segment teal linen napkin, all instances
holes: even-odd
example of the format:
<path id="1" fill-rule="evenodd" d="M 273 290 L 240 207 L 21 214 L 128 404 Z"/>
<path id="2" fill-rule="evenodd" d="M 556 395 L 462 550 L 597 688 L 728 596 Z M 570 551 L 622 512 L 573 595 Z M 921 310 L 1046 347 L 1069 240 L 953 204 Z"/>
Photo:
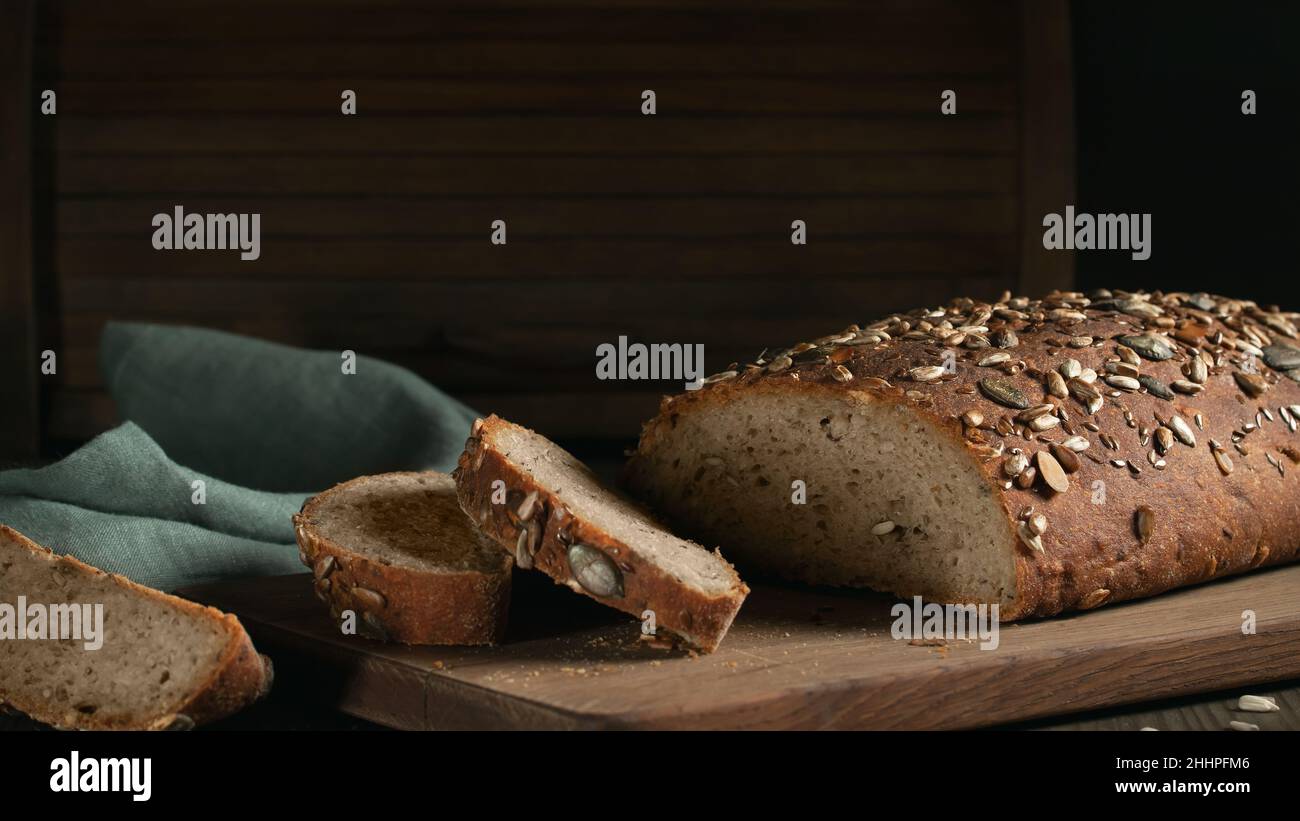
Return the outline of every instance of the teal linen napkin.
<path id="1" fill-rule="evenodd" d="M 137 422 L 173 460 L 236 484 L 273 492 L 318 490 L 357 476 L 393 470 L 452 469 L 462 449 L 475 413 L 405 369 L 368 357 L 358 357 L 354 373 L 344 373 L 342 351 L 310 351 L 205 329 L 118 323 L 107 325 L 101 339 L 100 367 L 122 418 Z"/>
<path id="2" fill-rule="evenodd" d="M 227 579 L 299 572 L 291 518 L 309 494 L 358 475 L 405 469 L 452 469 L 475 413 L 406 370 L 368 357 L 358 357 L 354 374 L 343 373 L 341 352 L 308 351 L 203 329 L 110 323 L 101 340 L 101 368 L 126 424 L 102 435 L 58 463 L 43 468 L 0 471 L 0 520 L 50 548 L 163 590 Z"/>

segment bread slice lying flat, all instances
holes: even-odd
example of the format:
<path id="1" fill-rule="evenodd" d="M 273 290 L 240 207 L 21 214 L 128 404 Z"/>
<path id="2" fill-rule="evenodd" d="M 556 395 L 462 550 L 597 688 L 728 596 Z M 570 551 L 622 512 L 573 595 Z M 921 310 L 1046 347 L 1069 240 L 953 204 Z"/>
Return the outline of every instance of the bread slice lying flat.
<path id="1" fill-rule="evenodd" d="M 647 424 L 628 472 L 633 491 L 687 534 L 719 543 L 746 570 L 812 583 L 867 587 L 941 602 L 998 604 L 1003 620 L 1084 610 L 1300 558 L 1300 315 L 1208 294 L 1102 291 L 986 301 L 967 299 L 896 315 L 803 343 L 709 379 L 702 389 L 665 400 L 657 417 Z"/>
<path id="2" fill-rule="evenodd" d="M 310 499 L 294 518 L 302 562 L 314 571 L 316 593 L 338 621 L 347 609 L 354 612 L 358 632 L 371 638 L 409 644 L 485 645 L 499 641 L 505 631 L 510 594 L 512 561 L 478 531 L 459 508 L 452 478 L 437 472 L 404 472 L 362 477 L 343 483 Z"/>
<path id="3" fill-rule="evenodd" d="M 635 503 L 601 484 L 588 468 L 563 449 L 532 431 L 493 416 L 476 422 L 454 475 L 462 509 L 526 569 L 536 568 L 573 590 L 642 619 L 646 610 L 654 611 L 655 623 L 699 650 L 713 651 L 725 635 L 749 590 L 721 555 L 673 535 Z"/>
<path id="4" fill-rule="evenodd" d="M 0 603 L 16 609 L 22 596 L 29 611 L 33 604 L 50 611 L 50 605 L 102 604 L 103 624 L 102 646 L 88 650 L 83 639 L 29 637 L 0 639 L 0 702 L 36 720 L 63 729 L 183 729 L 232 714 L 266 694 L 272 683 L 271 661 L 258 654 L 236 617 L 148 588 L 45 549 L 10 528 L 0 525 Z"/>

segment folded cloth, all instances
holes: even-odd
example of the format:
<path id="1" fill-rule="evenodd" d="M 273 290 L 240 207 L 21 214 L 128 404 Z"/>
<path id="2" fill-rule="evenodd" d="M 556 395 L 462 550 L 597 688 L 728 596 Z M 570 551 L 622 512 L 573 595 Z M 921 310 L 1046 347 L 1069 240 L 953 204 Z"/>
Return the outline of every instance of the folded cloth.
<path id="1" fill-rule="evenodd" d="M 235 484 L 271 491 L 319 490 L 360 475 L 403 469 L 452 469 L 460 453 L 475 413 L 402 367 L 361 356 L 350 369 L 342 351 L 310 351 L 205 329 L 121 323 L 111 323 L 103 331 L 100 349 L 100 368 L 122 418 L 134 421 L 174 460 Z"/>
<path id="2" fill-rule="evenodd" d="M 59 462 L 43 468 L 0 471 L 0 520 L 50 548 L 163 590 L 233 578 L 299 572 L 291 517 L 310 493 L 357 475 L 407 469 L 452 469 L 475 413 L 403 368 L 357 356 L 354 373 L 345 373 L 341 352 L 308 351 L 197 328 L 110 323 L 101 340 L 101 367 L 125 424 L 102 435 Z"/>

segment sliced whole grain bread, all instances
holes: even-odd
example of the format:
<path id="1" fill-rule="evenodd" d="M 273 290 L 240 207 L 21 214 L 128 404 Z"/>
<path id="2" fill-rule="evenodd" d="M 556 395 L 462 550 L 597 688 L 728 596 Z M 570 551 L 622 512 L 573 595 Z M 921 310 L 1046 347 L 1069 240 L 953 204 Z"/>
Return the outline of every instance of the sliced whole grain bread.
<path id="1" fill-rule="evenodd" d="M 1003 621 L 1092 608 L 1300 559 L 1300 314 L 1208 294 L 1100 291 L 1088 294 L 1055 292 L 1039 300 L 1006 295 L 994 302 L 966 299 L 895 315 L 787 348 L 707 380 L 703 389 L 664 399 L 658 416 L 647 424 L 627 473 L 632 491 L 689 536 L 718 542 L 747 571 L 808 583 L 863 587 L 942 602 L 998 604 Z M 797 479 L 807 490 L 805 504 L 792 504 L 791 485 Z"/>
<path id="2" fill-rule="evenodd" d="M 273 678 L 270 660 L 258 654 L 236 617 L 138 584 L 41 547 L 11 528 L 0 525 L 0 656 L 0 702 L 38 721 L 64 729 L 185 729 L 234 713 L 266 694 Z M 74 609 L 89 616 L 95 605 L 102 605 L 102 644 L 93 650 L 87 647 L 89 621 L 76 631 L 59 632 L 63 638 L 38 638 L 35 612 L 44 612 L 42 633 L 48 632 L 52 615 L 61 610 L 60 624 L 72 625 Z M 34 617 L 19 618 L 19 597 L 24 597 L 23 610 Z M 23 637 L 18 637 L 18 623 L 24 622 Z"/>
<path id="3" fill-rule="evenodd" d="M 510 597 L 512 560 L 479 532 L 459 508 L 453 479 L 438 472 L 402 472 L 362 477 L 340 484 L 310 499 L 294 518 L 302 562 L 314 571 L 316 595 L 327 604 L 336 621 L 348 610 L 354 611 L 358 632 L 373 639 L 420 645 L 439 644 L 473 645 L 497 643 L 504 634 Z"/>
<path id="4" fill-rule="evenodd" d="M 639 505 L 601 483 L 587 467 L 563 449 L 533 431 L 493 416 L 476 422 L 454 475 L 462 509 L 525 569 L 537 568 L 557 582 L 611 607 L 643 618 L 646 611 L 654 611 L 655 623 L 693 647 L 707 652 L 715 649 L 728 630 L 749 589 L 719 553 L 673 535 Z"/>

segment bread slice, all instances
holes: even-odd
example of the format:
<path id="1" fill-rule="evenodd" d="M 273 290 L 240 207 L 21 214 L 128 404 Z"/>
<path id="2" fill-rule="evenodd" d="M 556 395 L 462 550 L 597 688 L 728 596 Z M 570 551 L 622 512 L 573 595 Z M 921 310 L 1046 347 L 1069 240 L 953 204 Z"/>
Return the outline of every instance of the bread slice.
<path id="1" fill-rule="evenodd" d="M 441 644 L 474 645 L 497 643 L 505 632 L 510 593 L 512 562 L 474 527 L 458 507 L 454 482 L 448 475 L 435 472 L 405 472 L 359 477 L 312 497 L 294 517 L 301 560 L 315 573 L 315 591 L 337 621 L 346 609 L 354 611 L 358 632 L 374 639 L 417 645 Z"/>
<path id="2" fill-rule="evenodd" d="M 713 651 L 725 635 L 749 590 L 721 555 L 673 535 L 636 503 L 601 484 L 588 468 L 563 449 L 532 431 L 493 416 L 476 422 L 454 475 L 462 509 L 525 568 L 536 568 L 573 590 L 642 619 L 646 611 L 654 611 L 655 623 L 699 650 Z"/>
<path id="3" fill-rule="evenodd" d="M 227 716 L 255 701 L 269 690 L 273 678 L 270 660 L 258 654 L 236 617 L 157 591 L 43 548 L 12 529 L 0 524 L 0 605 L 7 605 L 0 620 L 0 701 L 36 720 L 64 729 L 182 729 Z M 102 605 L 102 646 L 88 650 L 84 628 L 81 637 L 34 638 L 35 620 L 17 616 L 21 596 L 26 613 L 35 608 L 52 614 L 51 605 Z M 28 624 L 18 638 L 18 621 Z"/>

